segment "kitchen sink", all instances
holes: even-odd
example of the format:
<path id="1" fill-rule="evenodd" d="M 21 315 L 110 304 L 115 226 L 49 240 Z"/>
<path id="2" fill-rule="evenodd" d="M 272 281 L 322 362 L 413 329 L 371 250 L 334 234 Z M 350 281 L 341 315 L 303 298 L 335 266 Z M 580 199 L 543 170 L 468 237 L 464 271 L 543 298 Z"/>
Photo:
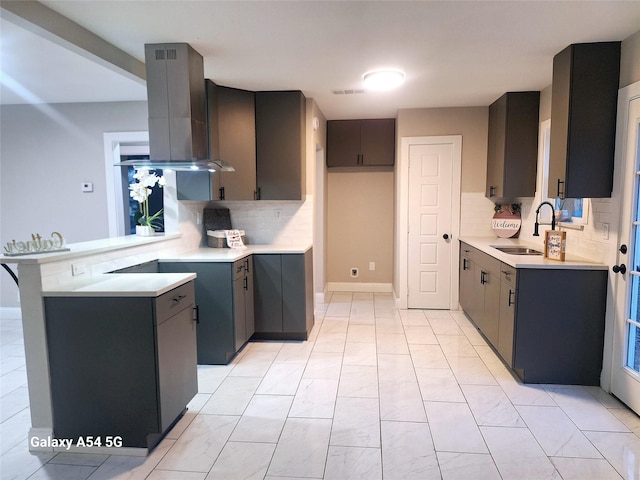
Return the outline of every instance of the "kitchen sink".
<path id="1" fill-rule="evenodd" d="M 491 246 L 494 248 L 504 253 L 514 255 L 543 255 L 542 252 L 531 248 L 519 246 Z"/>

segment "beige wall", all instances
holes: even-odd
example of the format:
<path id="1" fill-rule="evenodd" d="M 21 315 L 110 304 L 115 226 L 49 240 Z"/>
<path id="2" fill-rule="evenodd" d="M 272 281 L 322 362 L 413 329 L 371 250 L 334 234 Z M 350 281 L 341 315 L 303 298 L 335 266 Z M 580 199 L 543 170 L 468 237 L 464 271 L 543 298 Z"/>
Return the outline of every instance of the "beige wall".
<path id="1" fill-rule="evenodd" d="M 621 60 L 620 83 L 620 89 L 634 83 L 640 81 L 640 30 L 623 41 L 621 47 Z"/>
<path id="2" fill-rule="evenodd" d="M 488 127 L 488 107 L 462 107 L 460 108 L 409 109 L 398 111 L 397 124 L 397 138 L 421 136 L 463 135 L 462 151 L 462 169 L 461 192 L 476 192 L 485 190 L 486 163 Z"/>
<path id="3" fill-rule="evenodd" d="M 393 271 L 393 231 L 394 173 L 389 171 L 343 172 L 328 172 L 328 203 L 327 222 L 328 232 L 327 255 L 327 282 L 332 283 L 374 283 L 391 284 Z M 350 278 L 350 267 L 356 267 L 360 270 L 358 278 Z M 369 270 L 369 264 L 372 260 L 376 265 L 374 272 Z"/>

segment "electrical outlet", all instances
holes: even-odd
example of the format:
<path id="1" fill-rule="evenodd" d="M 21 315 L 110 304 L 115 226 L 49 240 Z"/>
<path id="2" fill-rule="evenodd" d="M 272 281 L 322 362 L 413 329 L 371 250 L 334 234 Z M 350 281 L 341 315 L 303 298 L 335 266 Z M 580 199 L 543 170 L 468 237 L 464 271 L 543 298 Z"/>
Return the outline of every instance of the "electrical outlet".
<path id="1" fill-rule="evenodd" d="M 282 214 L 282 210 L 280 209 L 276 209 L 274 212 L 274 219 L 277 221 L 281 220 Z"/>
<path id="2" fill-rule="evenodd" d="M 609 223 L 604 223 L 602 224 L 603 228 L 603 235 L 602 233 L 603 239 L 608 240 L 609 238 L 609 227 L 610 227 Z"/>
<path id="3" fill-rule="evenodd" d="M 351 267 L 350 270 L 350 276 L 354 278 L 357 277 L 358 277 L 359 271 L 357 267 Z"/>
<path id="4" fill-rule="evenodd" d="M 83 263 L 79 263 L 75 264 L 72 264 L 72 275 L 75 276 L 85 274 L 86 270 L 86 265 Z"/>
<path id="5" fill-rule="evenodd" d="M 375 271 L 376 266 L 374 261 L 370 261 L 369 264 L 369 270 L 371 271 Z"/>

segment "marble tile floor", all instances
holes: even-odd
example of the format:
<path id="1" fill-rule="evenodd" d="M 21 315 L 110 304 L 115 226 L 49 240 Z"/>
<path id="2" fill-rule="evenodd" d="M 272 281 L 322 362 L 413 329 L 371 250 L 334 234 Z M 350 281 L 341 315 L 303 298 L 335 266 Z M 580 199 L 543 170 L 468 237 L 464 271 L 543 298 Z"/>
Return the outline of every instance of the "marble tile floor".
<path id="1" fill-rule="evenodd" d="M 20 319 L 3 318 L 1 323 L 0 372 L 0 479 L 106 480 L 111 479 L 187 480 L 242 479 L 289 480 L 299 479 L 536 480 L 638 480 L 640 476 L 640 418 L 598 387 L 520 384 L 508 371 L 461 311 L 397 310 L 389 294 L 333 293 L 327 303 L 319 306 L 311 338 L 305 342 L 265 342 L 248 344 L 229 366 L 199 366 L 199 392 L 189 406 L 189 411 L 148 457 L 59 453 L 30 454 L 26 438 L 30 423 Z"/>

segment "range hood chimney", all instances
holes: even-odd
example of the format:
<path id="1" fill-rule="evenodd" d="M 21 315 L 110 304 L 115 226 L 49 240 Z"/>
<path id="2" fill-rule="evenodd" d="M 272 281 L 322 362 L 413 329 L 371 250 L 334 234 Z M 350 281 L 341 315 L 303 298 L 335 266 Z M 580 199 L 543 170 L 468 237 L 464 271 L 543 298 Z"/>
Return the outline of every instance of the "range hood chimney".
<path id="1" fill-rule="evenodd" d="M 181 170 L 234 171 L 233 167 L 222 160 L 209 158 L 205 82 L 202 56 L 186 43 L 165 43 L 161 44 L 145 44 L 145 57 L 149 119 L 149 138 L 150 160 L 128 160 L 116 165 L 127 166 Z"/>

